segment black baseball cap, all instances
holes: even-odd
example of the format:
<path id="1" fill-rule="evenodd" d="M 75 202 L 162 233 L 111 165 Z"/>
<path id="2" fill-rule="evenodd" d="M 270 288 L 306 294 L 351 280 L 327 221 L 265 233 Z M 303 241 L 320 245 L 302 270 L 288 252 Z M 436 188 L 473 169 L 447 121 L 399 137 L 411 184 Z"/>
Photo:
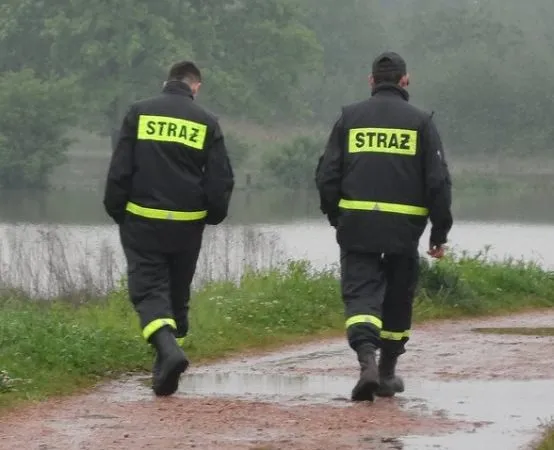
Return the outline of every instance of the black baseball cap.
<path id="1" fill-rule="evenodd" d="M 407 71 L 406 61 L 398 54 L 394 52 L 384 52 L 375 59 L 372 64 L 372 71 L 373 75 L 378 74 L 383 74 L 393 72 L 399 72 L 403 75 L 406 75 Z"/>

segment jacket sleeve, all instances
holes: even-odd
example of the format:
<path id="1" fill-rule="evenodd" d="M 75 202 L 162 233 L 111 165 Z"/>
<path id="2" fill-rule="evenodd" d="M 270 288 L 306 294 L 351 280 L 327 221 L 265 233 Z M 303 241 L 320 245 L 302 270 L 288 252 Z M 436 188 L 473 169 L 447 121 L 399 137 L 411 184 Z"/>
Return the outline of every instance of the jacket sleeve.
<path id="1" fill-rule="evenodd" d="M 440 136 L 432 118 L 432 113 L 431 116 L 425 125 L 422 131 L 422 139 L 424 155 L 425 189 L 426 201 L 429 211 L 431 226 L 430 245 L 441 245 L 447 242 L 447 237 L 453 225 L 453 219 L 451 209 L 451 191 L 452 183 Z"/>
<path id="2" fill-rule="evenodd" d="M 343 128 L 342 115 L 335 123 L 328 139 L 324 153 L 319 159 L 316 170 L 315 180 L 320 198 L 320 208 L 323 214 L 326 214 L 331 225 L 336 227 L 338 218 L 340 214 L 339 203 L 341 196 L 342 168 L 343 164 L 343 137 L 344 133 Z"/>
<path id="3" fill-rule="evenodd" d="M 131 107 L 125 117 L 119 132 L 112 155 L 108 171 L 103 203 L 106 212 L 117 224 L 121 224 L 125 217 L 125 212 L 126 204 L 129 198 L 134 170 L 134 149 L 136 141 L 137 131 L 137 119 L 134 107 Z"/>
<path id="4" fill-rule="evenodd" d="M 223 134 L 217 121 L 213 136 L 212 145 L 206 149 L 207 155 L 206 163 L 204 173 L 204 190 L 206 198 L 207 208 L 208 214 L 206 218 L 206 223 L 210 225 L 216 225 L 222 222 L 227 216 L 231 197 L 234 187 L 234 174 L 225 143 Z"/>

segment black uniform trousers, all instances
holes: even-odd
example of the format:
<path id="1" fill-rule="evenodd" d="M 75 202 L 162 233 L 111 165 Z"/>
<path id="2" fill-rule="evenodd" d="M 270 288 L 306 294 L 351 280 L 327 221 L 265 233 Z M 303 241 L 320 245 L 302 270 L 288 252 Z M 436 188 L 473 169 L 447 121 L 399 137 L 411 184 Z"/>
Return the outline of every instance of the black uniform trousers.
<path id="1" fill-rule="evenodd" d="M 186 249 L 175 252 L 160 252 L 135 248 L 125 244 L 123 246 L 127 261 L 128 271 L 128 288 L 130 297 L 136 311 L 139 315 L 144 338 L 147 340 L 159 329 L 167 325 L 175 330 L 176 337 L 180 338 L 187 335 L 189 326 L 188 319 L 190 292 L 190 288 L 195 272 L 201 246 L 201 239 L 194 239 Z"/>
<path id="2" fill-rule="evenodd" d="M 341 250 L 341 287 L 345 310 L 347 335 L 350 346 L 355 351 L 368 345 L 385 350 L 395 355 L 399 355 L 405 353 L 405 345 L 408 341 L 411 327 L 413 303 L 419 275 L 419 256 L 417 250 L 412 253 L 402 254 L 359 253 Z"/>

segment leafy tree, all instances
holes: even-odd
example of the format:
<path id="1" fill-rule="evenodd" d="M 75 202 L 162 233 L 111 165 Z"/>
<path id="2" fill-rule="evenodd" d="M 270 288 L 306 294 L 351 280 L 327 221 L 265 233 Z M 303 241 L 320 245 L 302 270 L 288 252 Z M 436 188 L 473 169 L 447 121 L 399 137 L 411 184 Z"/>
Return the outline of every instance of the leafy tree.
<path id="1" fill-rule="evenodd" d="M 551 60 L 544 65 L 535 51 L 541 47 L 530 40 L 523 30 L 524 24 L 514 15 L 504 10 L 505 4 L 485 2 L 453 2 L 447 5 L 438 0 L 419 0 L 398 11 L 392 22 L 399 26 L 403 24 L 405 31 L 399 39 L 399 46 L 406 55 L 413 75 L 411 90 L 417 100 L 429 109 L 437 110 L 437 121 L 443 130 L 448 144 L 463 153 L 505 154 L 511 151 L 528 153 L 528 149 L 537 146 L 549 145 L 545 110 L 553 110 L 552 102 L 545 98 L 544 87 L 554 67 Z M 529 72 L 529 68 L 538 64 L 545 70 Z"/>
<path id="2" fill-rule="evenodd" d="M 46 0 L 1 0 L 0 5 L 0 55 L 0 72 L 7 71 L 18 71 L 28 67 L 43 75 L 48 74 L 51 70 L 49 58 L 49 51 L 52 41 L 45 38 L 42 34 L 45 19 L 49 10 L 62 6 L 65 0 L 48 0 L 50 6 L 46 6 Z"/>
<path id="3" fill-rule="evenodd" d="M 342 0 L 337 8 L 337 0 L 298 0 L 303 12 L 303 22 L 316 33 L 317 38 L 323 48 L 323 68 L 304 79 L 303 95 L 307 98 L 315 120 L 329 122 L 336 116 L 340 106 L 370 96 L 367 78 L 371 70 L 371 64 L 374 57 L 385 49 L 383 45 L 385 40 L 385 26 L 382 21 L 383 13 L 380 4 L 363 0 Z"/>
<path id="4" fill-rule="evenodd" d="M 172 19 L 174 33 L 181 29 L 195 50 L 195 55 L 205 74 L 206 81 L 202 96 L 212 108 L 230 115 L 242 117 L 261 122 L 289 121 L 308 116 L 310 112 L 305 96 L 301 90 L 301 80 L 306 74 L 321 71 L 322 49 L 314 32 L 301 21 L 302 16 L 296 0 L 273 0 L 213 1 L 198 0 L 190 1 L 174 0 Z"/>
<path id="5" fill-rule="evenodd" d="M 87 112 L 85 126 L 106 132 L 113 127 L 117 128 L 129 102 L 150 92 L 160 89 L 167 67 L 177 57 L 194 57 L 190 44 L 172 32 L 168 17 L 153 14 L 152 9 L 156 2 L 144 0 L 65 0 L 65 8 L 56 8 L 50 11 L 42 34 L 53 41 L 50 53 L 57 74 L 64 76 L 76 74 L 84 90 L 84 104 Z M 92 121 L 90 111 L 99 113 L 100 123 Z"/>
<path id="6" fill-rule="evenodd" d="M 206 80 L 198 100 L 219 115 L 265 123 L 329 123 L 338 111 L 339 106 L 369 95 L 366 80 L 373 56 L 386 49 L 396 50 L 405 55 L 414 80 L 409 89 L 416 103 L 437 112 L 436 118 L 448 147 L 457 146 L 464 154 L 482 152 L 505 154 L 508 149 L 527 154 L 549 149 L 554 133 L 549 121 L 554 109 L 550 87 L 554 65 L 552 54 L 554 38 L 550 19 L 554 6 L 546 0 L 537 0 L 531 8 L 516 0 L 497 1 L 385 0 L 374 2 L 355 0 L 290 0 L 1 0 L 0 7 L 0 72 L 33 69 L 35 76 L 45 82 L 70 77 L 78 80 L 79 89 L 72 90 L 71 105 L 80 108 L 80 126 L 103 133 L 119 127 L 121 116 L 130 101 L 159 91 L 169 63 L 188 57 L 198 61 Z"/>
<path id="7" fill-rule="evenodd" d="M 325 143 L 323 138 L 308 136 L 302 136 L 295 139 L 290 143 L 278 148 L 274 154 L 271 154 L 265 159 L 263 170 L 270 175 L 282 186 L 288 188 L 305 188 L 313 185 L 314 174 L 317 161 L 324 148 Z"/>
<path id="8" fill-rule="evenodd" d="M 306 98 L 299 92 L 302 76 L 320 70 L 322 49 L 313 31 L 303 24 L 296 0 L 201 1 L 197 0 L 48 0 L 7 0 L 0 8 L 0 48 L 9 56 L 0 66 L 9 69 L 32 68 L 39 74 L 61 76 L 78 75 L 84 92 L 82 101 L 86 111 L 84 126 L 95 131 L 108 132 L 120 119 L 129 102 L 159 89 L 169 64 L 178 59 L 191 58 L 199 63 L 205 75 L 206 82 L 200 99 L 218 112 L 268 121 L 291 119 L 309 114 Z"/>
<path id="9" fill-rule="evenodd" d="M 31 69 L 25 69 L 19 72 L 6 72 L 0 76 L 0 186 L 7 188 L 45 188 L 48 184 L 48 178 L 53 169 L 64 162 L 70 141 L 64 137 L 68 127 L 74 120 L 75 106 L 72 101 L 72 94 L 75 90 L 74 80 L 70 79 L 45 81 L 40 80 Z"/>

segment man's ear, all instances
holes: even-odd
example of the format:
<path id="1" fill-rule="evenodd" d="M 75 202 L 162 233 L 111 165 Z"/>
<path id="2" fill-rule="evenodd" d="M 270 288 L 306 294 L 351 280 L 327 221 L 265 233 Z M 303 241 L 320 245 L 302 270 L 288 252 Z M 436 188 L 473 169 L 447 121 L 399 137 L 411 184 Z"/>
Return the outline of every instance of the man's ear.
<path id="1" fill-rule="evenodd" d="M 191 86 L 192 90 L 194 96 L 198 95 L 198 93 L 200 89 L 202 84 L 201 82 L 196 82 L 198 83 L 195 83 Z"/>
<path id="2" fill-rule="evenodd" d="M 408 87 L 410 84 L 410 76 L 408 73 L 401 78 L 399 85 L 402 87 Z"/>
<path id="3" fill-rule="evenodd" d="M 368 77 L 368 82 L 370 87 L 373 88 L 375 84 L 375 82 L 374 78 L 372 74 L 371 73 Z"/>

